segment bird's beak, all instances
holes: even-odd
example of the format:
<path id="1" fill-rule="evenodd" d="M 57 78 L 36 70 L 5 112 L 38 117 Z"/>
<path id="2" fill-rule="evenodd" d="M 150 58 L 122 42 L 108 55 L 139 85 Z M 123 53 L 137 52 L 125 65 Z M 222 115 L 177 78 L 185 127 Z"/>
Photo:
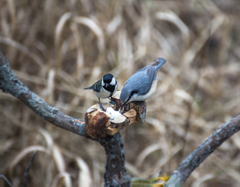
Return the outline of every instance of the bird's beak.
<path id="1" fill-rule="evenodd" d="M 106 87 L 110 86 L 109 85 L 109 83 L 106 83 Z"/>
<path id="2" fill-rule="evenodd" d="M 119 111 L 120 111 L 121 115 L 122 113 L 123 115 L 124 111 L 125 104 L 122 104 Z"/>

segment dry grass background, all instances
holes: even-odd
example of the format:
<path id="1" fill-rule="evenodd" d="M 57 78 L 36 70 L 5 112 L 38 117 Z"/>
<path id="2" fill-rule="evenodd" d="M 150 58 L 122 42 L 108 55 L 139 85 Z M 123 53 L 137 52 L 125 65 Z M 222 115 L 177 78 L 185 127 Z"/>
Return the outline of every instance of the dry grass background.
<path id="1" fill-rule="evenodd" d="M 157 91 L 147 102 L 147 118 L 145 124 L 133 124 L 121 132 L 125 144 L 126 160 L 126 168 L 131 176 L 146 178 L 156 176 L 161 168 L 161 175 L 166 174 L 171 175 L 183 158 L 191 152 L 219 126 L 235 115 L 240 112 L 240 4 L 239 0 L 183 0 L 179 1 L 143 0 L 71 0 L 67 1 L 53 0 L 36 1 L 24 0 L 1 0 L 0 5 L 0 48 L 9 62 L 17 77 L 33 91 L 46 100 L 49 104 L 74 117 L 83 119 L 85 111 L 98 100 L 92 92 L 82 90 L 108 72 L 113 73 L 118 80 L 120 90 L 129 76 L 142 67 L 150 63 L 158 57 L 164 57 L 167 61 L 158 74 L 159 83 Z M 86 186 L 90 184 L 94 186 L 101 186 L 103 182 L 105 155 L 103 148 L 96 142 L 87 139 L 58 128 L 44 121 L 19 101 L 11 96 L 0 92 L 0 163 L 1 173 L 7 176 L 15 187 L 22 186 L 24 173 L 33 150 L 38 150 L 29 175 L 29 186 L 41 187 L 68 186 Z M 236 134 L 219 148 L 198 168 L 192 174 L 184 186 L 238 186 L 240 182 L 240 134 Z"/>

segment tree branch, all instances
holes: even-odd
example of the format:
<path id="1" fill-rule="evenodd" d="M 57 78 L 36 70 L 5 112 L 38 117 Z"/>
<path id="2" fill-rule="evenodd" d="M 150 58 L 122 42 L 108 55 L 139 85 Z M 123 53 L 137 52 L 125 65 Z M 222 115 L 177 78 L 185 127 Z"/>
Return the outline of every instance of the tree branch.
<path id="1" fill-rule="evenodd" d="M 51 106 L 44 101 L 44 100 L 34 93 L 29 90 L 27 86 L 26 86 L 15 76 L 10 67 L 6 59 L 5 59 L 0 50 L 0 87 L 3 91 L 4 92 L 9 93 L 15 97 L 19 99 L 35 112 L 37 114 L 49 122 L 59 127 L 72 132 L 80 135 L 89 138 L 89 137 L 86 132 L 86 127 L 84 121 L 77 119 L 74 118 L 64 114 L 56 108 Z"/>
<path id="2" fill-rule="evenodd" d="M 105 139 L 100 139 L 100 143 L 105 149 L 107 160 L 105 167 L 106 168 L 106 172 L 104 175 L 105 184 L 106 186 L 110 186 L 114 185 L 124 187 L 130 187 L 131 185 L 131 177 L 127 175 L 126 176 L 125 161 L 125 154 L 123 150 L 124 147 L 122 139 L 120 133 L 118 132 L 112 136 L 108 135 Z"/>
<path id="3" fill-rule="evenodd" d="M 174 172 L 167 183 L 166 182 L 165 187 L 181 187 L 190 175 L 207 157 L 226 140 L 240 130 L 240 114 L 239 114 L 220 127 L 212 134 L 199 146 L 191 153 L 185 158 L 179 166 Z"/>

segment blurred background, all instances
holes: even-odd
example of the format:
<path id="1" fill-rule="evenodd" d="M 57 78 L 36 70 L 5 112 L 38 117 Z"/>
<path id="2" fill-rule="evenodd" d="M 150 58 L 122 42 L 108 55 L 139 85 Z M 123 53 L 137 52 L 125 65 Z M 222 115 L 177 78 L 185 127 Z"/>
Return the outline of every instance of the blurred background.
<path id="1" fill-rule="evenodd" d="M 63 112 L 76 118 L 84 119 L 84 114 L 89 107 L 98 101 L 93 92 L 83 90 L 84 87 L 89 86 L 108 72 L 112 73 L 118 81 L 120 90 L 128 78 L 135 72 L 144 66 L 149 64 L 159 57 L 166 58 L 167 62 L 158 73 L 158 88 L 152 97 L 147 100 L 147 116 L 145 124 L 133 124 L 121 131 L 125 147 L 126 167 L 129 175 L 148 179 L 156 176 L 171 175 L 183 159 L 221 125 L 240 112 L 240 0 L 183 0 L 179 1 L 145 0 L 71 0 L 67 1 L 53 0 L 32 1 L 28 0 L 0 0 L 0 48 L 15 74 L 22 82 L 51 105 L 57 107 Z M 0 174 L 4 174 L 12 183 L 14 187 L 23 186 L 24 174 L 33 151 L 38 150 L 29 174 L 28 185 L 37 187 L 66 186 L 102 186 L 105 161 L 105 151 L 98 143 L 58 128 L 43 120 L 17 99 L 0 91 Z M 185 186 L 238 186 L 240 182 L 240 134 L 236 134 L 222 145 L 195 170 L 186 182 Z"/>

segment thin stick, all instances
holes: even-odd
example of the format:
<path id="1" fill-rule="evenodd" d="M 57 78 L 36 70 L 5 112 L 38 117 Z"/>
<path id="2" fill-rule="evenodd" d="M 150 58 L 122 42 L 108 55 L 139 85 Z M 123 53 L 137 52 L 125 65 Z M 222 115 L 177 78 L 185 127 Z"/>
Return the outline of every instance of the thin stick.
<path id="1" fill-rule="evenodd" d="M 0 177 L 1 178 L 2 177 L 7 183 L 10 187 L 13 187 L 11 183 L 9 181 L 5 176 L 1 174 Z"/>
<path id="2" fill-rule="evenodd" d="M 24 176 L 24 187 L 27 187 L 28 175 L 30 168 L 34 159 L 37 152 L 38 151 L 34 151 L 31 158 L 29 162 L 26 170 Z"/>

